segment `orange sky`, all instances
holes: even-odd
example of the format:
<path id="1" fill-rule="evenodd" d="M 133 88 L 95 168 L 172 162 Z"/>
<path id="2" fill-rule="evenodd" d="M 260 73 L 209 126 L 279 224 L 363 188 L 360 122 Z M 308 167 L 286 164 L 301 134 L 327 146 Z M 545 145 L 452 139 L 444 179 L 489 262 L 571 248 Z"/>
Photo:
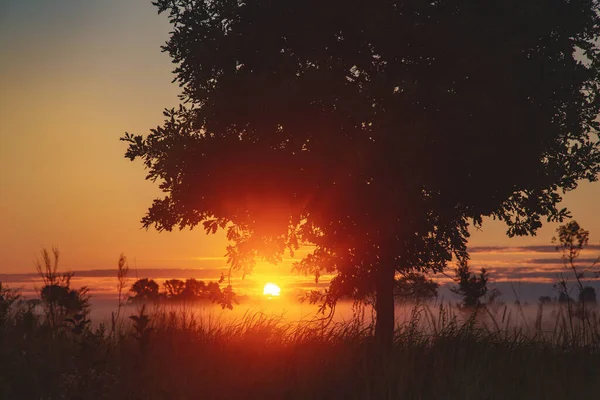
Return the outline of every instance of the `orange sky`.
<path id="1" fill-rule="evenodd" d="M 222 265 L 225 242 L 222 236 L 206 236 L 202 231 L 163 233 L 142 230 L 139 220 L 158 192 L 154 184 L 145 181 L 141 163 L 131 163 L 123 157 L 126 145 L 117 139 L 126 131 L 143 134 L 162 121 L 161 109 L 177 105 L 178 86 L 171 83 L 173 67 L 168 56 L 160 52 L 159 47 L 167 38 L 169 27 L 164 17 L 158 15 L 149 0 L 52 0 L 1 0 L 0 5 L 0 253 L 2 262 L 0 273 L 30 272 L 34 270 L 33 260 L 41 247 L 60 246 L 64 267 L 74 270 L 113 268 L 120 253 L 125 252 L 141 268 L 195 268 Z M 564 204 L 571 209 L 575 218 L 590 232 L 593 243 L 600 243 L 600 183 L 584 184 L 578 190 L 566 196 Z M 474 232 L 471 246 L 503 246 L 548 245 L 556 226 L 545 226 L 535 238 L 507 239 L 501 224 L 485 223 L 483 232 Z M 473 260 L 499 265 L 513 261 L 506 253 L 480 255 L 473 253 Z M 288 272 L 289 262 L 279 270 L 283 274 Z M 271 272 L 272 267 L 260 267 L 265 271 Z"/>

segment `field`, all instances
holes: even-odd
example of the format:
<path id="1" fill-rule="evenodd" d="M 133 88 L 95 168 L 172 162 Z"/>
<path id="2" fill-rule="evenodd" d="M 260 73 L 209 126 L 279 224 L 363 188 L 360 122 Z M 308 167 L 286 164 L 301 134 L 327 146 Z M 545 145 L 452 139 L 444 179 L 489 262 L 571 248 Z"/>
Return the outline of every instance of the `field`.
<path id="1" fill-rule="evenodd" d="M 542 308 L 498 305 L 468 311 L 446 304 L 412 304 L 398 307 L 398 324 L 393 350 L 381 353 L 373 343 L 373 326 L 368 312 L 356 312 L 353 319 L 292 322 L 281 315 L 253 312 L 240 313 L 240 317 L 226 320 L 195 312 L 191 306 L 130 306 L 120 309 L 105 323 L 89 322 L 84 318 L 52 325 L 38 308 L 16 301 L 3 311 L 0 329 L 0 399 L 407 399 L 536 399 L 593 398 L 600 393 L 600 324 L 595 307 L 589 307 L 583 315 L 573 306 L 550 304 Z M 4 301 L 9 298 L 5 289 Z"/>

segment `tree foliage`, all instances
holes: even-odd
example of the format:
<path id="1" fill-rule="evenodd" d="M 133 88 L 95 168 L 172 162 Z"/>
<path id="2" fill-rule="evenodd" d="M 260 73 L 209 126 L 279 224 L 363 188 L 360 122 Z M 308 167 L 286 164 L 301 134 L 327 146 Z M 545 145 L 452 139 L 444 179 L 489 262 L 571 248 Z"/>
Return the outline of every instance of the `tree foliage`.
<path id="1" fill-rule="evenodd" d="M 581 292 L 579 294 L 579 302 L 583 304 L 593 304 L 595 305 L 597 300 L 596 297 L 596 293 L 595 289 L 591 286 L 585 286 Z"/>
<path id="2" fill-rule="evenodd" d="M 545 220 L 560 221 L 569 213 L 558 207 L 562 191 L 574 190 L 581 179 L 596 180 L 600 165 L 597 116 L 599 109 L 600 22 L 598 0 L 523 1 L 517 0 L 488 1 L 454 0 L 439 1 L 291 0 L 287 1 L 155 0 L 160 13 L 167 13 L 173 30 L 163 50 L 171 56 L 184 105 L 164 112 L 165 122 L 146 135 L 125 134 L 122 139 L 130 144 L 125 157 L 143 160 L 150 180 L 157 181 L 166 196 L 155 200 L 141 223 L 164 230 L 202 225 L 208 234 L 223 228 L 231 243 L 226 250 L 231 267 L 250 273 L 257 258 L 278 262 L 286 249 L 293 253 L 301 244 L 313 244 L 313 251 L 295 265 L 297 269 L 310 274 L 335 273 L 325 299 L 332 304 L 344 294 L 359 299 L 377 292 L 377 311 L 389 331 L 393 326 L 393 282 L 396 271 L 441 271 L 453 257 L 467 259 L 466 244 L 469 222 L 479 226 L 486 215 L 506 222 L 509 236 L 533 234 Z"/>
<path id="3" fill-rule="evenodd" d="M 143 278 L 136 281 L 131 287 L 130 292 L 133 294 L 129 297 L 131 301 L 144 303 L 149 302 L 157 302 L 162 299 L 170 301 L 182 301 L 191 302 L 205 300 L 220 304 L 223 308 L 232 309 L 234 304 L 237 304 L 237 298 L 230 285 L 221 289 L 219 282 L 210 282 L 206 283 L 192 278 L 183 281 L 179 279 L 174 279 L 166 280 L 163 284 L 164 288 L 164 292 L 159 292 L 159 286 L 153 279 Z"/>
<path id="4" fill-rule="evenodd" d="M 398 300 L 404 299 L 421 300 L 426 300 L 437 297 L 439 284 L 431 279 L 420 273 L 407 272 L 397 277 L 394 293 Z"/>
<path id="5" fill-rule="evenodd" d="M 462 296 L 462 306 L 468 308 L 478 307 L 482 305 L 482 301 L 488 293 L 488 288 L 489 274 L 485 268 L 481 268 L 479 275 L 471 272 L 468 262 L 464 261 L 458 263 L 456 271 L 456 279 L 458 286 L 451 288 L 452 292 Z"/>
<path id="6" fill-rule="evenodd" d="M 150 301 L 157 301 L 159 298 L 159 285 L 153 280 L 146 278 L 142 278 L 133 283 L 129 291 L 133 293 L 133 296 L 130 296 L 130 300 L 135 301 L 139 301 L 143 302 Z"/>

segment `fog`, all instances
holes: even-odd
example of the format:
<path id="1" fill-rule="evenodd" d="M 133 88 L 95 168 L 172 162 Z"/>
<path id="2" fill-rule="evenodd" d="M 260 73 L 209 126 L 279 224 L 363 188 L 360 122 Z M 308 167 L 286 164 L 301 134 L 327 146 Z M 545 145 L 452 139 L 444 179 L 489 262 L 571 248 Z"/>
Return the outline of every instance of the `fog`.
<path id="1" fill-rule="evenodd" d="M 520 333 L 527 335 L 540 334 L 547 334 L 551 336 L 565 328 L 569 320 L 566 308 L 557 303 L 525 305 L 499 302 L 480 309 L 474 317 L 472 310 L 463 310 L 456 302 L 439 300 L 417 304 L 412 302 L 398 303 L 395 308 L 396 325 L 402 328 L 413 327 L 424 333 L 439 332 L 453 323 L 460 327 L 471 319 L 475 326 L 491 332 L 499 332 L 505 335 Z M 328 309 L 324 314 L 319 312 L 318 306 L 282 298 L 248 300 L 234 307 L 233 310 L 223 309 L 218 305 L 208 303 L 147 305 L 145 311 L 152 319 L 161 314 L 181 319 L 192 319 L 205 326 L 221 326 L 235 324 L 260 316 L 277 319 L 280 324 L 314 323 L 321 325 L 356 322 L 368 327 L 374 319 L 374 312 L 370 305 L 357 305 L 349 301 L 340 301 L 331 315 Z M 111 314 L 117 310 L 116 302 L 112 299 L 96 299 L 91 310 L 91 318 L 95 326 L 101 323 L 110 324 Z M 127 304 L 120 312 L 125 321 L 129 320 L 128 316 L 139 314 L 142 305 L 136 304 Z M 592 306 L 593 312 L 597 313 L 598 309 Z"/>

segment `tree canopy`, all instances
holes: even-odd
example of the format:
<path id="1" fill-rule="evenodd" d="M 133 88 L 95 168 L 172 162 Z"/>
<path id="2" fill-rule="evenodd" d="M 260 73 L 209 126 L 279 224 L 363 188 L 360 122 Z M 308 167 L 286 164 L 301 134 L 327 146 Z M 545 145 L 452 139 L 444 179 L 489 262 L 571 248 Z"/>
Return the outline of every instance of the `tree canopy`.
<path id="1" fill-rule="evenodd" d="M 175 64 L 174 79 L 182 88 L 180 108 L 165 111 L 165 122 L 146 135 L 126 134 L 122 139 L 130 143 L 126 157 L 143 159 L 149 179 L 157 181 L 166 196 L 155 200 L 141 223 L 164 230 L 202 225 L 209 233 L 225 228 L 231 244 L 226 250 L 231 266 L 249 272 L 258 257 L 277 263 L 287 248 L 292 252 L 304 243 L 313 245 L 311 253 L 296 264 L 296 269 L 312 274 L 335 273 L 324 301 L 332 306 L 342 294 L 359 299 L 376 291 L 377 330 L 389 332 L 393 327 L 393 294 L 395 271 L 442 271 L 453 256 L 465 260 L 469 223 L 479 225 L 486 215 L 506 222 L 509 236 L 535 233 L 544 219 L 560 222 L 569 213 L 558 207 L 562 191 L 574 190 L 581 179 L 596 180 L 600 167 L 598 131 L 600 53 L 597 40 L 600 27 L 598 0 L 521 1 L 517 0 L 486 1 L 462 0 L 419 1 L 313 0 L 158 0 L 154 4 L 168 16 L 173 29 L 164 48 Z"/>
<path id="2" fill-rule="evenodd" d="M 129 290 L 131 294 L 129 297 L 129 301 L 140 303 L 154 303 L 164 300 L 174 301 L 191 302 L 206 300 L 219 304 L 223 308 L 233 309 L 234 304 L 239 304 L 235 294 L 230 286 L 222 289 L 220 286 L 222 279 L 218 282 L 205 282 L 190 278 L 183 281 L 179 279 L 172 279 L 166 280 L 163 284 L 165 290 L 160 293 L 158 284 L 154 279 L 142 278 L 134 282 Z"/>
<path id="3" fill-rule="evenodd" d="M 488 285 L 489 275 L 485 268 L 481 268 L 479 275 L 472 273 L 467 261 L 464 260 L 459 262 L 455 271 L 457 286 L 451 288 L 450 290 L 454 293 L 460 295 L 462 298 L 462 306 L 468 308 L 474 308 L 479 307 L 483 304 L 482 301 L 490 292 L 492 301 L 497 295 L 497 291 L 489 291 Z"/>

